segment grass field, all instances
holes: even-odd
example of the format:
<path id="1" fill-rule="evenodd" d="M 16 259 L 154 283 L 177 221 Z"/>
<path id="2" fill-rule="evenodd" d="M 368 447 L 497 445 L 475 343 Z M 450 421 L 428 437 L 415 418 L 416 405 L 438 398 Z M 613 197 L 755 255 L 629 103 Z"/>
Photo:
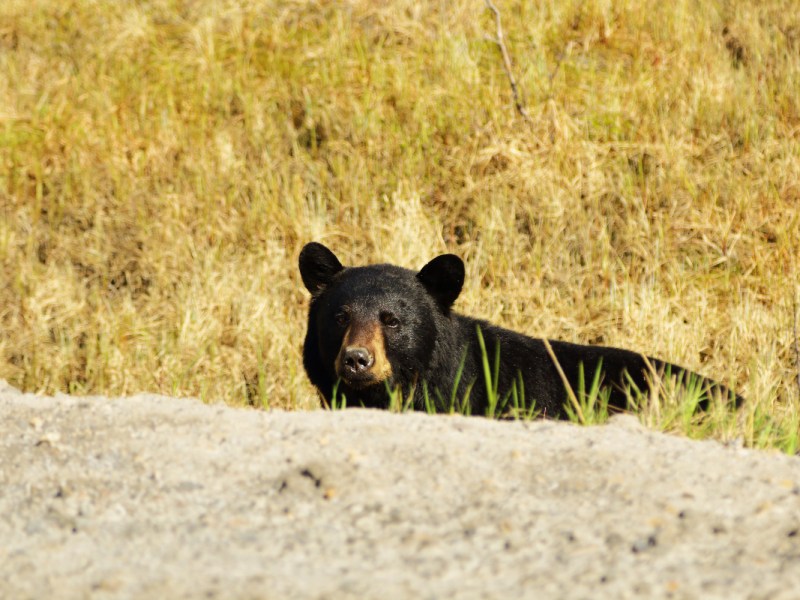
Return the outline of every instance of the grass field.
<path id="1" fill-rule="evenodd" d="M 441 2 L 287 2 L 216 0 L 6 0 L 0 4 L 0 376 L 26 391 L 119 394 L 142 390 L 271 407 L 310 408 L 318 403 L 301 367 L 307 296 L 295 265 L 301 245 L 314 239 L 332 247 L 346 263 L 391 262 L 415 268 L 445 250 L 465 258 L 468 278 L 456 309 L 537 336 L 622 346 L 672 361 L 731 384 L 750 401 L 742 413 L 679 426 L 658 407 L 648 406 L 642 417 L 651 426 L 795 451 L 800 405 L 795 327 L 800 311 L 800 19 L 795 0 L 497 2 L 527 121 L 517 113 L 498 45 L 494 17 L 481 0 Z"/>

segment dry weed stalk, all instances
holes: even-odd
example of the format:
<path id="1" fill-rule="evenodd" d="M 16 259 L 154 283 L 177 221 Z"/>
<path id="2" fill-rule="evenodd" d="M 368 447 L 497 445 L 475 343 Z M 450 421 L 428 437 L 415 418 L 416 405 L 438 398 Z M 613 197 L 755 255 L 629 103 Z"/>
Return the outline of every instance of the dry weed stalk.
<path id="1" fill-rule="evenodd" d="M 500 13 L 498 9 L 491 0 L 485 0 L 486 6 L 494 15 L 496 26 L 496 36 L 492 41 L 497 45 L 500 50 L 503 62 L 503 66 L 510 85 L 516 109 L 526 122 L 533 124 L 532 119 L 522 101 L 516 80 L 513 73 L 511 59 L 505 42 L 505 38 L 502 26 Z"/>
<path id="2" fill-rule="evenodd" d="M 800 405 L 800 340 L 798 337 L 798 320 L 797 316 L 798 312 L 798 300 L 797 287 L 795 286 L 793 297 L 792 309 L 793 317 L 793 345 L 795 361 L 795 380 L 797 387 L 798 397 L 798 402 Z"/>

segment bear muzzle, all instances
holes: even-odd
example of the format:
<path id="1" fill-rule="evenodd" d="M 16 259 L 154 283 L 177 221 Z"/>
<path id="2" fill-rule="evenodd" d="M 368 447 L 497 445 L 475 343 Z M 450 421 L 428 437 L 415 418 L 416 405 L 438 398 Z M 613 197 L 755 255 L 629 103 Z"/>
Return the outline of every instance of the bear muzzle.
<path id="1" fill-rule="evenodd" d="M 386 356 L 383 334 L 380 325 L 376 323 L 371 323 L 364 326 L 351 326 L 345 333 L 340 350 L 335 361 L 336 374 L 350 387 L 358 389 L 380 383 L 390 378 L 392 374 L 391 366 Z"/>
<path id="2" fill-rule="evenodd" d="M 349 384 L 363 383 L 368 384 L 373 382 L 374 376 L 370 371 L 375 363 L 375 357 L 366 347 L 345 347 L 342 357 L 339 375 Z"/>

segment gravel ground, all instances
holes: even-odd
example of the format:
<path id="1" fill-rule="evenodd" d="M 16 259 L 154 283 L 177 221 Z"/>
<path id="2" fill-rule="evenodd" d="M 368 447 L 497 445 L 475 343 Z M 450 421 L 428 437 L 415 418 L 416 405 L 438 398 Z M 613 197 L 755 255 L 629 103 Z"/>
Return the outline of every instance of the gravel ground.
<path id="1" fill-rule="evenodd" d="M 262 412 L 152 395 L 118 398 L 23 395 L 0 380 L 0 598 L 480 598 L 800 598 L 800 459 L 647 432 L 631 417 L 621 417 L 602 427 L 582 428 L 559 422 L 498 422 L 477 418 L 365 411 Z"/>

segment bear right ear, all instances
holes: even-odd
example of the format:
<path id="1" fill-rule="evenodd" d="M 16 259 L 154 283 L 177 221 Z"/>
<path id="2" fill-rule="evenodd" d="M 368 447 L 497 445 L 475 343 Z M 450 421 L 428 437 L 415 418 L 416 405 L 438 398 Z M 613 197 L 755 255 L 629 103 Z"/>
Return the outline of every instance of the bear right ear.
<path id="1" fill-rule="evenodd" d="M 465 270 L 463 262 L 458 256 L 451 254 L 444 254 L 433 259 L 420 270 L 417 277 L 431 295 L 438 301 L 445 311 L 449 309 L 460 293 L 464 282 Z"/>
<path id="2" fill-rule="evenodd" d="M 318 295 L 329 285 L 334 276 L 344 268 L 332 251 L 320 243 L 313 242 L 305 245 L 299 256 L 299 268 L 304 285 L 313 296 Z"/>

